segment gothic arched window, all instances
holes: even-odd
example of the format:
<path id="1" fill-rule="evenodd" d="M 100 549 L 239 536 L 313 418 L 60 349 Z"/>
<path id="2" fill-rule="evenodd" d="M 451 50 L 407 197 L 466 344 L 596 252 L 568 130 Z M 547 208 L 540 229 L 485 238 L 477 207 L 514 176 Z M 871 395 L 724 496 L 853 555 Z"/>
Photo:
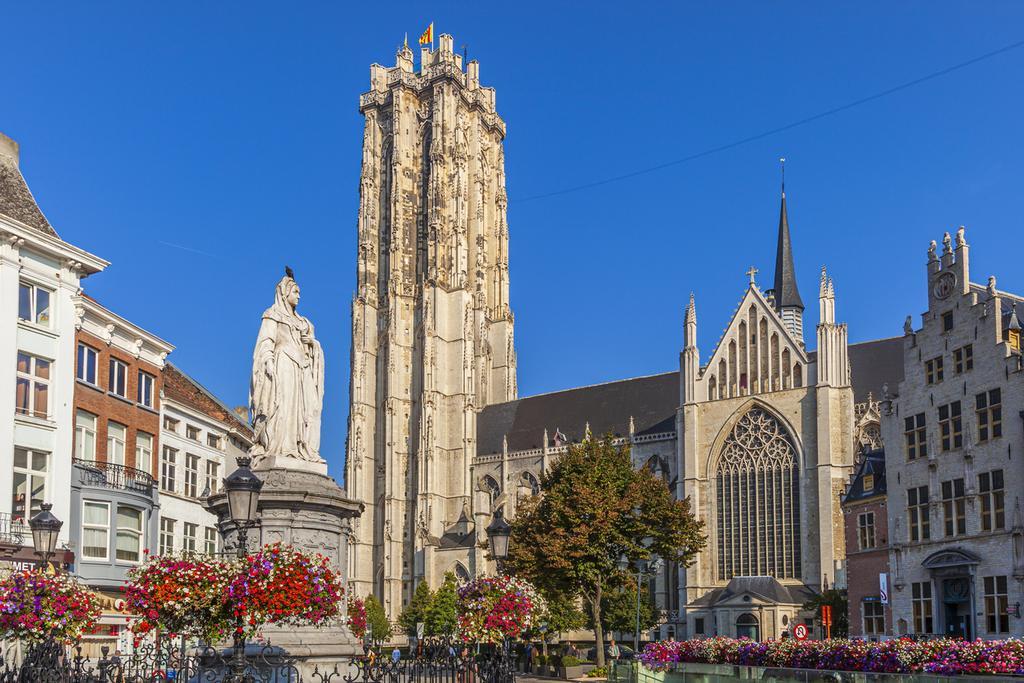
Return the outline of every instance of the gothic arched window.
<path id="1" fill-rule="evenodd" d="M 470 573 L 462 563 L 456 563 L 454 571 L 456 578 L 460 585 L 468 583 L 471 579 Z"/>
<path id="2" fill-rule="evenodd" d="M 530 495 L 537 496 L 540 492 L 540 484 L 536 477 L 531 472 L 524 472 L 522 475 L 522 484 L 530 490 Z"/>
<path id="3" fill-rule="evenodd" d="M 495 479 L 489 475 L 485 475 L 483 479 L 484 488 L 485 488 L 489 496 L 489 500 L 490 506 L 493 510 L 495 502 L 501 494 L 501 490 L 499 485 Z"/>
<path id="4" fill-rule="evenodd" d="M 717 506 L 718 575 L 720 580 L 727 580 L 735 576 L 772 576 L 778 578 L 797 578 L 801 577 L 799 475 L 794 441 L 783 425 L 765 409 L 754 407 L 741 417 L 724 442 L 715 475 Z"/>

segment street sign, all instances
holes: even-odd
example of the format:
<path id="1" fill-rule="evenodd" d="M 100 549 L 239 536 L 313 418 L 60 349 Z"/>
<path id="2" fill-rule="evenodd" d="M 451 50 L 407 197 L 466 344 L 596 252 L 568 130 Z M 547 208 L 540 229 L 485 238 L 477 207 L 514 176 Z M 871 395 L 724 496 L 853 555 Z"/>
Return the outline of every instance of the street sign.
<path id="1" fill-rule="evenodd" d="M 422 640 L 424 635 L 424 629 L 425 625 L 424 622 L 417 622 L 416 626 L 417 640 Z"/>
<path id="2" fill-rule="evenodd" d="M 880 594 L 879 592 L 880 602 L 884 605 L 889 604 L 888 578 L 888 574 L 883 572 L 879 574 L 879 582 Z"/>
<path id="3" fill-rule="evenodd" d="M 807 626 L 804 624 L 796 624 L 793 628 L 793 634 L 796 639 L 800 641 L 806 640 L 809 634 Z"/>

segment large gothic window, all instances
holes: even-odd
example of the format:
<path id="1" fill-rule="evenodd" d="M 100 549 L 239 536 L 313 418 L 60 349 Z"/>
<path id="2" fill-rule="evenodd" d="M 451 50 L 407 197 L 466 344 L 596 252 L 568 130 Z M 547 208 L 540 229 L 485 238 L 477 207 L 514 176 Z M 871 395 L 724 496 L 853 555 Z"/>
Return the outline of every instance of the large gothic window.
<path id="1" fill-rule="evenodd" d="M 763 408 L 751 408 L 736 424 L 724 443 L 715 474 L 717 510 L 718 572 L 720 580 L 727 580 L 735 576 L 772 576 L 778 578 L 797 578 L 801 577 L 799 475 L 793 439 L 782 424 Z"/>

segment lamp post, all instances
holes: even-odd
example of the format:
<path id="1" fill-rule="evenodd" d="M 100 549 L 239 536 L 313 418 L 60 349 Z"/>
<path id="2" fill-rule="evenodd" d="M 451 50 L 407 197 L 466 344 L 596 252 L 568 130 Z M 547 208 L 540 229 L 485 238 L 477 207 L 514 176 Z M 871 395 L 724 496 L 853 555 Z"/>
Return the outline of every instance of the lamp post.
<path id="1" fill-rule="evenodd" d="M 504 564 L 508 555 L 511 527 L 504 519 L 502 510 L 498 509 L 493 514 L 492 520 L 485 530 L 487 535 L 491 554 L 495 559 L 499 573 L 504 572 Z"/>
<path id="2" fill-rule="evenodd" d="M 52 503 L 43 503 L 39 512 L 29 520 L 29 526 L 32 534 L 35 553 L 41 556 L 41 567 L 45 568 L 49 563 L 50 559 L 55 553 L 59 535 L 63 522 L 52 513 Z"/>
<path id="3" fill-rule="evenodd" d="M 248 545 L 248 530 L 258 525 L 258 502 L 263 483 L 250 468 L 251 458 L 244 456 L 236 457 L 237 469 L 225 478 L 223 482 L 228 504 L 230 521 L 236 532 L 236 556 L 240 559 L 245 557 Z M 246 642 L 243 632 L 243 616 L 241 610 L 236 607 L 235 614 L 235 631 L 233 639 L 233 651 L 231 663 L 232 675 L 231 680 L 236 683 L 247 681 L 246 672 L 247 665 L 245 653 Z"/>
<path id="4" fill-rule="evenodd" d="M 654 554 L 648 559 L 641 559 L 636 562 L 636 600 L 634 642 L 634 654 L 639 652 L 640 627 L 641 585 L 643 577 L 656 575 L 660 571 L 663 561 Z M 625 572 L 629 571 L 630 565 L 629 559 L 623 553 L 618 562 L 619 569 Z M 651 539 L 645 538 L 643 542 L 646 547 L 650 547 Z"/>

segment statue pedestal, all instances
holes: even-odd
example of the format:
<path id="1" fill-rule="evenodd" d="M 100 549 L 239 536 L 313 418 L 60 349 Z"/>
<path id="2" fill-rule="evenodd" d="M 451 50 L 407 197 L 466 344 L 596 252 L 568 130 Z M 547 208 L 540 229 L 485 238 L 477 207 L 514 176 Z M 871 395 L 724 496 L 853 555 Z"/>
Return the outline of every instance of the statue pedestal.
<path id="1" fill-rule="evenodd" d="M 326 472 L 326 463 L 322 472 L 296 468 L 304 465 L 317 466 L 321 463 L 307 463 L 291 458 L 267 456 L 252 470 L 264 483 L 259 499 L 260 525 L 258 534 L 250 532 L 249 541 L 250 549 L 277 542 L 289 544 L 302 551 L 318 553 L 327 557 L 335 568 L 346 579 L 348 549 L 347 544 L 350 520 L 361 515 L 363 505 L 347 498 L 344 492 Z M 280 647 L 301 660 L 304 677 L 308 680 L 315 664 L 322 672 L 338 666 L 339 671 L 346 671 L 351 657 L 362 652 L 361 645 L 346 625 L 326 625 L 321 627 L 267 627 L 263 632 L 273 645 Z M 228 515 L 226 494 L 221 492 L 207 499 L 206 506 L 217 517 L 227 547 L 234 547 L 237 540 Z"/>

